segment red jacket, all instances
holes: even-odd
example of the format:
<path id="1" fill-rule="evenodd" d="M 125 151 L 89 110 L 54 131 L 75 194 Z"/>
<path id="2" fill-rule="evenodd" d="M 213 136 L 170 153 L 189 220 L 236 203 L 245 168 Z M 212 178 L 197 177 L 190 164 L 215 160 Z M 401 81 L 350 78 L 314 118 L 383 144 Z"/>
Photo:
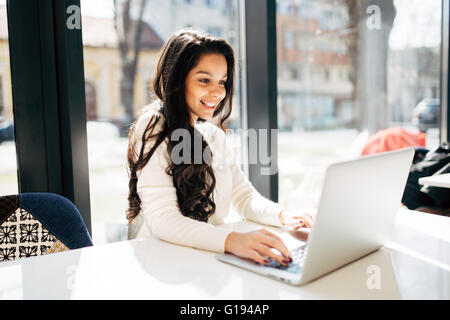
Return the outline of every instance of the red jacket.
<path id="1" fill-rule="evenodd" d="M 389 128 L 384 130 L 379 131 L 375 134 L 370 137 L 363 148 L 362 155 L 365 155 L 383 152 L 397 150 L 412 146 L 415 147 L 425 147 L 426 139 L 426 133 L 418 132 L 420 133 L 415 133 L 409 132 L 402 128 Z"/>

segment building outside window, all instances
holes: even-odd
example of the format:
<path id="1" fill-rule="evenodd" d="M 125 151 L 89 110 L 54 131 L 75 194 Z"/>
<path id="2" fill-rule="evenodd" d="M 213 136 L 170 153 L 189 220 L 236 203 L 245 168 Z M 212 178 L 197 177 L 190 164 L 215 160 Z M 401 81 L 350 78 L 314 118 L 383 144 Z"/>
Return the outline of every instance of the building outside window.
<path id="1" fill-rule="evenodd" d="M 0 195 L 17 194 L 18 188 L 16 151 L 14 137 L 14 130 L 11 86 L 10 63 L 9 55 L 8 32 L 7 22 L 6 1 L 0 0 Z"/>
<path id="2" fill-rule="evenodd" d="M 360 155 L 368 138 L 383 129 L 400 128 L 416 136 L 424 137 L 420 132 L 425 134 L 424 146 L 432 150 L 439 145 L 439 123 L 437 119 L 425 128 L 415 119 L 415 108 L 422 101 L 439 102 L 440 92 L 441 0 L 420 1 L 400 0 L 370 1 L 376 7 L 368 8 L 369 1 L 347 0 L 277 0 L 277 37 L 285 37 L 285 43 L 277 48 L 278 91 L 279 151 L 279 174 L 280 202 L 284 205 L 295 208 L 300 203 L 313 206 L 317 205 L 325 169 L 330 163 Z M 286 72 L 293 63 L 301 67 L 303 76 L 295 79 Z M 287 36 L 294 33 L 298 44 L 294 47 Z M 294 6 L 297 10 L 285 10 L 290 6 Z"/>
<path id="3" fill-rule="evenodd" d="M 294 33 L 290 31 L 286 31 L 284 34 L 284 45 L 286 49 L 290 49 L 294 48 Z"/>

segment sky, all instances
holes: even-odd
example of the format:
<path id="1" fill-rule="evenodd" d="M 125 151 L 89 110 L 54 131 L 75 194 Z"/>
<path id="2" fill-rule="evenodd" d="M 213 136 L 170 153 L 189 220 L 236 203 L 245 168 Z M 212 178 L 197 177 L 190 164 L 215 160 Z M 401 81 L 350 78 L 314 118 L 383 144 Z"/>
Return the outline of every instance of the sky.
<path id="1" fill-rule="evenodd" d="M 80 3 L 82 14 L 83 15 L 102 17 L 112 18 L 114 16 L 113 11 L 113 0 L 81 0 Z"/>
<path id="2" fill-rule="evenodd" d="M 394 4 L 397 9 L 397 14 L 391 34 L 390 45 L 391 49 L 401 49 L 409 47 L 436 46 L 440 45 L 441 39 L 441 32 L 440 28 L 441 16 L 441 0 L 394 0 Z M 81 8 L 83 14 L 104 17 L 113 17 L 113 11 L 112 0 L 81 0 Z"/>
<path id="3" fill-rule="evenodd" d="M 390 45 L 391 49 L 401 49 L 409 47 L 436 46 L 440 45 L 441 39 L 440 20 L 441 22 L 441 0 L 393 0 L 397 10 L 397 14 L 391 34 Z M 81 9 L 83 15 L 113 18 L 113 0 L 81 0 Z M 7 0 L 0 0 L 0 4 L 5 4 Z"/>
<path id="4" fill-rule="evenodd" d="M 80 2 L 82 13 L 83 14 L 101 17 L 113 17 L 113 13 L 112 8 L 113 0 L 81 0 Z M 6 0 L 0 0 L 0 5 L 4 5 L 6 4 Z"/>
<path id="5" fill-rule="evenodd" d="M 408 47 L 439 46 L 441 42 L 441 0 L 395 0 L 394 4 L 397 10 L 397 15 L 394 21 L 394 26 L 391 32 L 390 45 L 391 49 L 402 49 Z"/>

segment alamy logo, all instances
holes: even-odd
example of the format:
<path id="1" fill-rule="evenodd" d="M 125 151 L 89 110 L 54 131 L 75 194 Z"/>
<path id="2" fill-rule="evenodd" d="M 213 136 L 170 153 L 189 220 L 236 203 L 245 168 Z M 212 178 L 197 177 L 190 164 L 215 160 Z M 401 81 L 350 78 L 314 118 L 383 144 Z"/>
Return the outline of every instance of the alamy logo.
<path id="1" fill-rule="evenodd" d="M 66 13 L 70 15 L 69 16 L 66 21 L 66 25 L 69 30 L 71 30 L 75 29 L 80 30 L 81 28 L 81 10 L 79 6 L 75 5 L 72 5 L 67 8 Z"/>
<path id="2" fill-rule="evenodd" d="M 192 142 L 191 135 L 188 130 L 182 129 L 175 129 L 171 136 L 171 141 L 181 141 L 173 147 L 171 154 L 171 158 L 172 162 L 176 165 L 183 164 L 191 164 L 192 160 L 191 159 Z M 194 140 L 193 144 L 194 148 L 194 164 L 200 164 L 204 163 L 211 164 L 212 160 L 212 156 L 210 148 L 205 148 L 202 155 L 202 136 L 196 131 L 194 131 Z"/>
<path id="3" fill-rule="evenodd" d="M 379 6 L 377 5 L 372 5 L 368 6 L 366 11 L 369 16 L 368 17 L 366 22 L 368 30 L 380 30 L 381 28 L 381 10 Z"/>
<path id="4" fill-rule="evenodd" d="M 379 266 L 375 265 L 371 265 L 366 269 L 366 273 L 371 275 L 367 278 L 366 284 L 368 289 L 371 290 L 380 290 L 381 288 L 381 270 Z"/>
<path id="5" fill-rule="evenodd" d="M 66 271 L 67 277 L 68 275 L 66 282 L 66 286 L 68 290 L 73 290 L 75 282 L 76 276 L 77 266 L 73 265 L 72 265 L 68 267 Z"/>
<path id="6" fill-rule="evenodd" d="M 248 164 L 259 164 L 262 166 L 260 170 L 261 175 L 273 175 L 278 172 L 276 157 L 272 154 L 272 150 L 275 150 L 278 137 L 278 129 L 271 129 L 270 131 L 265 129 L 251 129 L 245 130 L 239 129 L 232 133 L 235 136 L 240 136 L 248 140 Z M 171 136 L 172 141 L 178 142 L 172 149 L 170 157 L 173 163 L 177 165 L 182 164 L 200 164 L 204 163 L 211 164 L 212 160 L 212 153 L 209 146 L 202 151 L 202 136 L 195 130 L 192 138 L 191 134 L 187 129 L 175 129 Z M 231 148 L 227 150 L 225 158 L 219 159 L 218 165 L 230 164 L 234 162 L 234 158 L 232 154 L 233 147 L 229 141 Z"/>

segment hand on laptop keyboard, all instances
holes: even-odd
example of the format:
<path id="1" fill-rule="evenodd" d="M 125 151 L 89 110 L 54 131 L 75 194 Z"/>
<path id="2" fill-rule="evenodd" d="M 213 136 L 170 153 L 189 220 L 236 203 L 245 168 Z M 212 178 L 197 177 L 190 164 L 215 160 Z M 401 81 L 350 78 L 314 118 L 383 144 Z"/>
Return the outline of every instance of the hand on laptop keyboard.
<path id="1" fill-rule="evenodd" d="M 302 268 L 304 263 L 304 259 L 306 255 L 306 248 L 305 246 L 301 246 L 292 250 L 290 252 L 293 259 L 291 263 L 286 266 L 279 263 L 272 259 L 269 259 L 269 264 L 266 264 L 267 267 L 271 267 L 290 272 L 295 272 L 293 273 L 300 271 Z"/>
<path id="2" fill-rule="evenodd" d="M 279 217 L 280 221 L 284 227 L 293 228 L 291 229 L 296 230 L 300 228 L 312 228 L 313 225 L 314 217 L 312 213 L 302 212 L 297 212 L 290 210 L 282 210 Z"/>
<path id="3" fill-rule="evenodd" d="M 273 233 L 263 229 L 261 229 L 256 231 L 244 233 L 235 232 L 231 232 L 226 239 L 225 244 L 225 252 L 231 253 L 239 257 L 250 259 L 258 263 L 266 265 L 270 263 L 269 257 L 270 258 L 282 265 L 288 266 L 291 260 L 288 249 L 280 238 Z M 271 250 L 275 249 L 283 255 L 281 255 Z"/>

